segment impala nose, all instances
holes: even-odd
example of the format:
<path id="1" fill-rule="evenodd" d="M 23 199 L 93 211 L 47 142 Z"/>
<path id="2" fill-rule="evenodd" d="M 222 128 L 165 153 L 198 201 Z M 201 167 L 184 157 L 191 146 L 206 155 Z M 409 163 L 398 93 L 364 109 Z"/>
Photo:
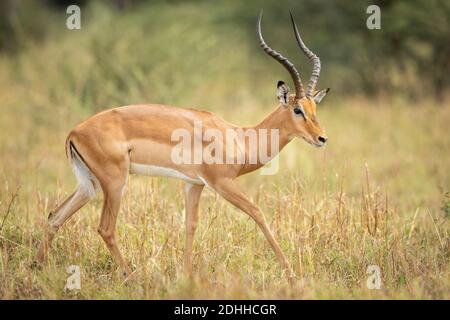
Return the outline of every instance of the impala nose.
<path id="1" fill-rule="evenodd" d="M 321 136 L 320 137 L 319 135 L 318 140 L 324 144 L 326 143 L 327 139 L 327 137 Z"/>

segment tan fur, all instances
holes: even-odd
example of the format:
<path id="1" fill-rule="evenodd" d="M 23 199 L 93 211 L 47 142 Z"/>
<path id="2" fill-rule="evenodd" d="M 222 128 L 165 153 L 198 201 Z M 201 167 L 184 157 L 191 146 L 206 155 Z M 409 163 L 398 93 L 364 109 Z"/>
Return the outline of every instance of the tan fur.
<path id="1" fill-rule="evenodd" d="M 131 271 L 121 254 L 116 243 L 115 234 L 115 227 L 123 189 L 126 183 L 130 168 L 130 162 L 173 169 L 192 179 L 200 179 L 224 198 L 253 218 L 266 237 L 280 263 L 291 276 L 292 272 L 289 263 L 269 229 L 262 213 L 240 190 L 234 181 L 236 177 L 260 168 L 263 164 L 258 160 L 258 164 L 174 164 L 171 160 L 171 151 L 176 142 L 171 142 L 171 134 L 175 129 L 184 128 L 192 132 L 194 121 L 202 121 L 204 129 L 215 128 L 223 132 L 230 128 L 238 128 L 212 113 L 193 109 L 183 109 L 170 106 L 152 104 L 154 105 L 131 105 L 108 110 L 95 115 L 75 127 L 67 137 L 67 149 L 72 145 L 96 180 L 94 184 L 99 184 L 104 194 L 104 203 L 100 223 L 98 230 L 115 260 L 128 275 Z M 259 124 L 253 127 L 243 127 L 244 130 L 253 129 L 279 129 L 280 135 L 279 146 L 280 150 L 295 137 L 302 138 L 312 144 L 320 145 L 319 136 L 326 136 L 316 120 L 316 102 L 306 97 L 296 102 L 294 96 L 290 96 L 289 106 L 279 106 Z M 38 263 L 43 261 L 52 238 L 59 227 L 90 199 L 82 191 L 78 190 L 55 211 L 49 218 L 48 226 L 37 256 Z M 186 189 L 186 246 L 184 262 L 185 270 L 190 274 L 192 269 L 192 243 L 197 222 L 199 201 L 204 185 L 188 183 Z M 295 116 L 292 110 L 300 102 L 307 116 L 307 120 Z M 246 156 L 250 151 L 247 146 Z"/>

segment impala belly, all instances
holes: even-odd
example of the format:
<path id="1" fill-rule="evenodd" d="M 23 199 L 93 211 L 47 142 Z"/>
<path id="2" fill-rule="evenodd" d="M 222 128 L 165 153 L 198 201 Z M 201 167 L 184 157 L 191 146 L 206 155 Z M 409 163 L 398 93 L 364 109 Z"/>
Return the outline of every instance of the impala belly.
<path id="1" fill-rule="evenodd" d="M 134 163 L 130 163 L 130 172 L 135 174 L 151 176 L 166 177 L 175 178 L 183 180 L 190 183 L 199 184 L 205 184 L 199 179 L 195 179 L 188 176 L 174 169 L 170 168 L 144 164 Z"/>

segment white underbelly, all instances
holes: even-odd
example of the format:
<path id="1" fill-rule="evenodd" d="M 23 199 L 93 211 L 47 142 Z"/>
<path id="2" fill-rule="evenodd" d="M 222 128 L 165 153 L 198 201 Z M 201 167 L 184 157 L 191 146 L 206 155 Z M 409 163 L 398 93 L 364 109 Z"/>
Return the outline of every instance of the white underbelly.
<path id="1" fill-rule="evenodd" d="M 174 169 L 170 168 L 151 165 L 135 163 L 130 163 L 130 173 L 142 175 L 162 177 L 167 177 L 180 179 L 194 184 L 204 184 L 200 178 L 197 179 L 189 177 L 182 173 Z"/>

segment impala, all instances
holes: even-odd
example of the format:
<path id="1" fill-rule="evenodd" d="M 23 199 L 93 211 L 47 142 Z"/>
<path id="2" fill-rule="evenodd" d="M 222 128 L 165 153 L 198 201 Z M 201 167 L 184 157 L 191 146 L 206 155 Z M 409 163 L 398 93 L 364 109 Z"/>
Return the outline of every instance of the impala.
<path id="1" fill-rule="evenodd" d="M 192 271 L 192 247 L 198 219 L 199 199 L 205 186 L 215 191 L 225 199 L 254 219 L 268 241 L 280 263 L 289 276 L 293 276 L 293 270 L 268 226 L 260 209 L 248 199 L 235 182 L 235 178 L 262 167 L 266 161 L 259 159 L 254 163 L 247 162 L 248 156 L 257 145 L 245 145 L 242 151 L 246 160 L 242 164 L 238 161 L 230 163 L 174 163 L 171 155 L 175 145 L 171 133 L 180 128 L 193 134 L 195 122 L 201 122 L 205 129 L 213 129 L 224 132 L 230 129 L 246 131 L 265 129 L 269 131 L 275 128 L 279 133 L 277 142 L 280 150 L 295 137 L 301 138 L 309 143 L 318 147 L 325 145 L 327 138 L 317 121 L 316 106 L 330 89 L 315 91 L 321 67 L 319 58 L 307 48 L 302 40 L 292 15 L 291 19 L 297 44 L 306 56 L 312 61 L 313 67 L 308 87 L 305 93 L 298 71 L 292 63 L 265 43 L 261 30 L 262 11 L 257 23 L 257 34 L 263 51 L 282 65 L 289 73 L 294 83 L 295 94 L 289 94 L 289 87 L 280 80 L 277 85 L 277 96 L 279 103 L 275 110 L 254 127 L 238 127 L 209 112 L 157 104 L 129 105 L 100 112 L 77 126 L 70 132 L 66 140 L 66 153 L 78 181 L 77 189 L 49 215 L 48 221 L 35 262 L 43 262 L 45 258 L 52 239 L 57 231 L 67 220 L 93 197 L 97 190 L 101 189 L 104 195 L 102 213 L 98 230 L 113 258 L 124 271 L 124 275 L 129 275 L 131 271 L 121 254 L 117 245 L 115 228 L 123 191 L 130 173 L 157 176 L 174 177 L 185 181 L 185 223 L 186 233 L 184 259 L 184 270 L 190 275 Z M 271 144 L 270 139 L 263 143 Z"/>

